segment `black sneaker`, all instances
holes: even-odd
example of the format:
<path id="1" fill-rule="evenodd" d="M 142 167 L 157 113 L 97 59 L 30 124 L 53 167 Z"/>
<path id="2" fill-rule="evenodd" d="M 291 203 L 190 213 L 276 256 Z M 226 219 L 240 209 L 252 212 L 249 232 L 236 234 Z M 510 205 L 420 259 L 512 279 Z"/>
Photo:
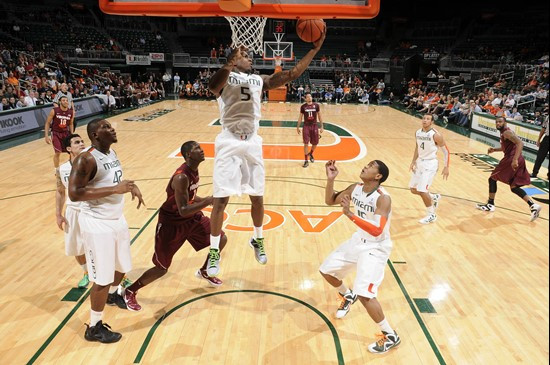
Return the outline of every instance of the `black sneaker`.
<path id="1" fill-rule="evenodd" d="M 304 163 L 302 167 L 306 168 L 307 167 L 309 166 L 309 162 L 307 161 L 308 160 L 304 161 Z"/>
<path id="2" fill-rule="evenodd" d="M 115 305 L 122 309 L 128 309 L 123 297 L 117 292 L 113 293 L 114 294 L 109 293 L 107 299 L 106 304 L 111 306 L 115 306 Z"/>
<path id="3" fill-rule="evenodd" d="M 121 339 L 122 335 L 117 332 L 113 332 L 108 324 L 104 324 L 101 320 L 94 326 L 90 326 L 86 324 L 87 328 L 85 332 L 85 339 L 89 341 L 97 341 L 103 343 L 112 343 L 117 342 Z"/>
<path id="4" fill-rule="evenodd" d="M 313 154 L 310 152 L 309 155 L 309 159 L 311 163 L 314 163 L 315 161 Z"/>

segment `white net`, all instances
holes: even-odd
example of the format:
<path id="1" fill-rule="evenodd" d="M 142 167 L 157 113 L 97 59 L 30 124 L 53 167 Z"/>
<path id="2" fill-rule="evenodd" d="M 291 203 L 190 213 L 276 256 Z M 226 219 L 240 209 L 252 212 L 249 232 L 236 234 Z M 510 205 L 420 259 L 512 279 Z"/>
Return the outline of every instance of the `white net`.
<path id="1" fill-rule="evenodd" d="M 224 17 L 229 21 L 232 32 L 232 47 L 236 48 L 242 45 L 253 51 L 255 53 L 261 55 L 263 54 L 263 34 L 267 18 L 263 17 Z"/>

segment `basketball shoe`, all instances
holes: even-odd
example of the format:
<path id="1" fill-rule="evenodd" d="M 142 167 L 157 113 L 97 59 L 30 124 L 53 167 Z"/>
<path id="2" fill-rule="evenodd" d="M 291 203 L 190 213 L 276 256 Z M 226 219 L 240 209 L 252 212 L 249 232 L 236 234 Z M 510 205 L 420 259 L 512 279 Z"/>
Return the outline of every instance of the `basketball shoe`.
<path id="1" fill-rule="evenodd" d="M 309 166 L 309 162 L 307 161 L 308 160 L 304 161 L 304 163 L 302 167 L 306 168 L 307 167 Z"/>
<path id="2" fill-rule="evenodd" d="M 138 311 L 142 309 L 141 305 L 137 302 L 136 293 L 128 290 L 125 290 L 123 295 L 123 299 L 125 303 L 128 310 L 137 312 Z"/>
<path id="3" fill-rule="evenodd" d="M 430 213 L 432 214 L 429 214 L 425 217 L 423 219 L 419 220 L 419 223 L 424 224 L 429 224 L 435 222 L 437 219 L 437 215 L 434 213 Z"/>
<path id="4" fill-rule="evenodd" d="M 495 207 L 493 204 L 487 203 L 485 204 L 478 204 L 477 203 L 476 208 L 483 211 L 493 212 L 495 211 Z"/>
<path id="5" fill-rule="evenodd" d="M 309 159 L 311 163 L 314 163 L 315 161 L 312 151 L 311 153 L 310 151 L 309 155 Z"/>
<path id="6" fill-rule="evenodd" d="M 88 273 L 85 273 L 81 280 L 78 283 L 78 288 L 82 289 L 87 287 L 89 284 L 89 278 Z"/>
<path id="7" fill-rule="evenodd" d="M 118 293 L 118 291 L 116 292 L 111 294 L 110 292 L 108 295 L 106 304 L 111 306 L 115 306 L 115 305 L 122 309 L 127 309 L 127 307 L 124 299 L 121 294 Z"/>
<path id="8" fill-rule="evenodd" d="M 399 345 L 401 341 L 399 337 L 396 332 L 392 333 L 389 333 L 382 331 L 382 333 L 377 334 L 377 341 L 367 346 L 370 353 L 384 353 L 395 347 Z"/>
<path id="9" fill-rule="evenodd" d="M 220 268 L 220 253 L 219 249 L 217 249 L 211 248 L 209 252 L 208 258 L 207 275 L 211 277 L 214 277 L 218 275 Z"/>
<path id="10" fill-rule="evenodd" d="M 336 313 L 336 318 L 340 319 L 347 315 L 347 314 L 350 310 L 353 303 L 355 303 L 358 298 L 358 297 L 351 289 L 347 289 L 349 290 L 343 295 L 339 293 L 338 294 L 341 301 Z"/>
<path id="11" fill-rule="evenodd" d="M 207 281 L 210 285 L 214 287 L 218 287 L 222 285 L 223 281 L 215 277 L 212 277 L 207 274 L 207 270 L 203 269 L 199 269 L 195 274 L 196 278 L 201 278 Z"/>
<path id="12" fill-rule="evenodd" d="M 249 243 L 249 244 L 254 250 L 256 260 L 261 264 L 264 265 L 267 263 L 267 256 L 265 252 L 264 243 L 264 238 L 258 238 L 256 239 L 251 239 Z"/>
<path id="13" fill-rule="evenodd" d="M 533 204 L 530 209 L 531 211 L 531 222 L 532 222 L 538 218 L 541 210 L 542 208 L 541 206 L 537 204 Z"/>
<path id="14" fill-rule="evenodd" d="M 441 195 L 436 193 L 437 194 L 430 194 L 432 201 L 432 202 L 434 209 L 437 209 L 438 207 L 439 202 L 441 198 Z"/>
<path id="15" fill-rule="evenodd" d="M 110 326 L 108 324 L 104 323 L 100 320 L 95 326 L 90 326 L 86 323 L 85 339 L 89 341 L 97 341 L 103 343 L 112 343 L 117 342 L 121 339 L 122 335 L 120 333 L 112 331 Z"/>

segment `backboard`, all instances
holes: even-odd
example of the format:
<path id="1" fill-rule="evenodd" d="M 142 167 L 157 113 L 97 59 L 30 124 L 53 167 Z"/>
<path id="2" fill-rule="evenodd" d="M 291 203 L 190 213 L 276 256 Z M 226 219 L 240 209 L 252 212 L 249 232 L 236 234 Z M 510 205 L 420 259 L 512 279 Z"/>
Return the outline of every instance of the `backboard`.
<path id="1" fill-rule="evenodd" d="M 253 0 L 127 0 L 99 0 L 99 4 L 102 11 L 109 14 L 145 16 L 192 17 L 236 16 L 249 17 L 259 17 L 289 19 L 311 18 L 334 19 L 368 19 L 373 18 L 378 14 L 381 0 Z M 228 11 L 222 9 L 233 9 L 236 11 Z"/>

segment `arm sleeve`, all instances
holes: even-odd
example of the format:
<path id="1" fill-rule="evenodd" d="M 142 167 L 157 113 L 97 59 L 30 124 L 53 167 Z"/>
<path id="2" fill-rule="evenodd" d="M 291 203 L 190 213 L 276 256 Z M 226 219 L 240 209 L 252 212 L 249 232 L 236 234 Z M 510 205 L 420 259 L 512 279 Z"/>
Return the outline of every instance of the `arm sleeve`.
<path id="1" fill-rule="evenodd" d="M 365 220 L 360 218 L 354 215 L 349 218 L 353 222 L 361 229 L 365 231 L 375 237 L 379 236 L 383 231 L 387 222 L 387 218 L 379 215 L 375 215 L 373 220 Z"/>

